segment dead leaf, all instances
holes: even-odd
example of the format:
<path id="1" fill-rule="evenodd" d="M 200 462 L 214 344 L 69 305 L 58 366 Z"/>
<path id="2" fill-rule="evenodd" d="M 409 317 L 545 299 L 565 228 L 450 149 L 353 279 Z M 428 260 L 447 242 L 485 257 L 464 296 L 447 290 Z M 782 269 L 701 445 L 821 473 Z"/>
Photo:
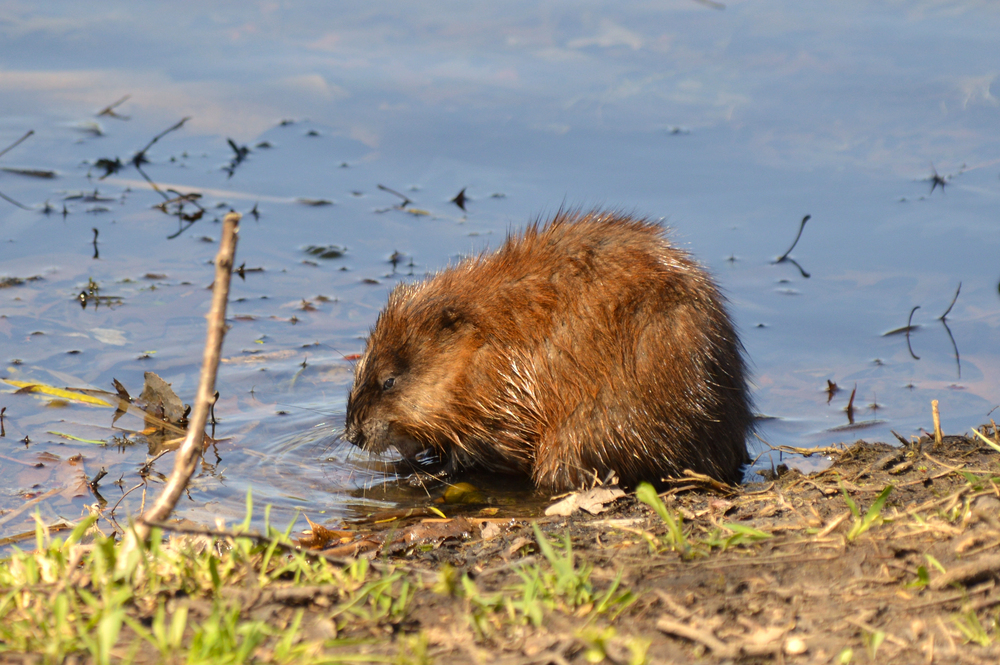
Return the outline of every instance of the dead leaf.
<path id="1" fill-rule="evenodd" d="M 580 509 L 594 515 L 604 512 L 606 504 L 610 503 L 625 495 L 624 491 L 616 487 L 596 487 L 589 490 L 573 493 L 545 509 L 545 515 L 568 516 Z"/>
<path id="2" fill-rule="evenodd" d="M 300 546 L 309 549 L 323 549 L 329 547 L 331 543 L 338 545 L 344 544 L 346 538 L 348 542 L 353 538 L 354 533 L 349 531 L 336 530 L 332 530 L 313 522 L 305 515 L 307 521 L 310 526 L 310 533 L 297 540 Z"/>
<path id="3" fill-rule="evenodd" d="M 144 388 L 139 398 L 146 406 L 146 412 L 155 417 L 173 424 L 180 424 L 184 418 L 185 412 L 185 407 L 172 389 L 170 385 L 155 373 L 146 371 L 144 375 Z"/>

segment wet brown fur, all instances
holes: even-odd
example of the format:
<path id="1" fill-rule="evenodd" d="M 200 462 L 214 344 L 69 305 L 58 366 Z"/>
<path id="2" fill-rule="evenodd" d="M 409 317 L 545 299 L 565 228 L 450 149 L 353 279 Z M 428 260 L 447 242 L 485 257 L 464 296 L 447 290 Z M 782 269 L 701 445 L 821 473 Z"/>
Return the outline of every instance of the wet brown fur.
<path id="1" fill-rule="evenodd" d="M 424 449 L 433 449 L 456 470 L 469 467 L 529 474 L 540 489 L 564 490 L 586 486 L 614 471 L 626 486 L 691 470 L 736 484 L 748 459 L 745 441 L 753 422 L 741 346 L 716 286 L 688 254 L 670 245 L 659 225 L 617 213 L 596 211 L 588 214 L 561 211 L 549 224 L 531 224 L 522 234 L 510 236 L 498 251 L 467 259 L 421 282 L 397 285 L 374 326 L 357 366 L 347 408 L 345 438 L 376 453 L 395 445 L 406 458 Z"/>

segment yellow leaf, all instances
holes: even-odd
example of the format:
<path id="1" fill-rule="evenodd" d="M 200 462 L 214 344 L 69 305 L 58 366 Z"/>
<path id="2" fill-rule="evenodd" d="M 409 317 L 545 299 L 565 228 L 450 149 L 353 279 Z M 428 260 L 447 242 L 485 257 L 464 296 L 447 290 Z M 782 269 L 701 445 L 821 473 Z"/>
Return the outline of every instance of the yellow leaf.
<path id="1" fill-rule="evenodd" d="M 61 398 L 98 406 L 111 407 L 111 404 L 101 399 L 77 392 L 58 388 L 39 383 L 18 381 L 10 379 L 3 379 L 3 381 L 20 389 L 25 392 L 38 393 L 45 394 Z"/>
<path id="2" fill-rule="evenodd" d="M 47 433 L 59 436 L 70 440 L 101 445 L 104 445 L 108 442 L 101 440 L 91 440 L 60 432 L 56 431 L 47 431 Z"/>

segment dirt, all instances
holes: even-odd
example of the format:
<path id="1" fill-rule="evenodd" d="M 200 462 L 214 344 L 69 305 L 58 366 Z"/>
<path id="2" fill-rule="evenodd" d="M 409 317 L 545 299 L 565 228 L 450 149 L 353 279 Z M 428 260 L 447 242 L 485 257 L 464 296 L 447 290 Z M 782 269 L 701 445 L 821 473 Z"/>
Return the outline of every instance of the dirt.
<path id="1" fill-rule="evenodd" d="M 773 481 L 745 486 L 733 492 L 706 491 L 700 482 L 683 482 L 662 496 L 668 509 L 682 516 L 687 547 L 667 547 L 665 522 L 631 493 L 597 516 L 543 517 L 535 522 L 550 543 L 570 538 L 577 568 L 592 565 L 591 582 L 600 593 L 620 575 L 620 587 L 633 593 L 636 600 L 615 618 L 586 605 L 550 611 L 540 626 L 495 623 L 493 631 L 478 629 L 468 617 L 476 606 L 467 593 L 418 593 L 403 632 L 425 631 L 435 662 L 572 663 L 604 656 L 610 662 L 628 662 L 636 638 L 647 641 L 649 663 L 932 663 L 936 662 L 995 663 L 1000 661 L 1000 456 L 980 439 L 946 436 L 939 446 L 927 438 L 905 447 L 860 442 L 828 453 L 832 463 L 825 470 L 807 475 L 780 467 Z M 454 521 L 433 546 L 424 520 L 411 548 L 386 547 L 379 559 L 439 574 L 445 564 L 469 576 L 481 595 L 506 591 L 524 582 L 518 569 L 543 560 L 531 521 L 471 515 Z M 724 542 L 733 533 L 726 524 L 747 526 L 772 536 L 752 542 Z M 892 488 L 877 516 L 867 511 L 890 484 Z M 396 525 L 389 540 L 398 543 L 409 527 Z M 996 431 L 988 425 L 980 430 L 996 441 Z M 868 515 L 868 529 L 856 532 Z M 851 512 L 845 493 L 858 507 Z"/>

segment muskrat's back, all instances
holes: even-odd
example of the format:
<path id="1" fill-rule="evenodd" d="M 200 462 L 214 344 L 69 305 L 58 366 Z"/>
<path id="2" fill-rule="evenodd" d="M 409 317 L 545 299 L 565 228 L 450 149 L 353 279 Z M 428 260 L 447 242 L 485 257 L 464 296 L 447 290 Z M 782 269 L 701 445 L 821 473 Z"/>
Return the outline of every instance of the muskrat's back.
<path id="1" fill-rule="evenodd" d="M 421 282 L 396 286 L 371 332 L 348 399 L 345 437 L 368 450 L 380 453 L 392 445 L 410 459 L 424 449 L 433 449 L 455 469 L 473 467 L 528 473 L 539 487 L 557 491 L 584 486 L 614 471 L 625 485 L 657 480 L 690 469 L 733 484 L 741 480 L 741 466 L 748 461 L 745 440 L 753 422 L 741 346 L 718 291 L 706 273 L 686 253 L 669 244 L 660 225 L 607 211 L 582 214 L 562 212 L 546 225 L 535 224 L 508 239 L 498 251 L 465 260 Z"/>

